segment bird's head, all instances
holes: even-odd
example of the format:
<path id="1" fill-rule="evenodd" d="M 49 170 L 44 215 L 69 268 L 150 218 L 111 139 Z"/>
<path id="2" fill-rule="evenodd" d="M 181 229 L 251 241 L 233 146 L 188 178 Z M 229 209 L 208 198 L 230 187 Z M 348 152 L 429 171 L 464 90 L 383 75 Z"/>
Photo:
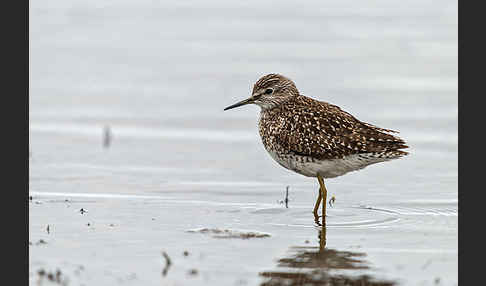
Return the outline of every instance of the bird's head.
<path id="1" fill-rule="evenodd" d="M 269 74 L 260 78 L 254 85 L 252 94 L 249 98 L 227 107 L 223 110 L 227 110 L 248 104 L 255 104 L 259 106 L 264 110 L 273 108 L 285 102 L 290 99 L 299 95 L 299 93 L 293 81 L 279 74 Z"/>

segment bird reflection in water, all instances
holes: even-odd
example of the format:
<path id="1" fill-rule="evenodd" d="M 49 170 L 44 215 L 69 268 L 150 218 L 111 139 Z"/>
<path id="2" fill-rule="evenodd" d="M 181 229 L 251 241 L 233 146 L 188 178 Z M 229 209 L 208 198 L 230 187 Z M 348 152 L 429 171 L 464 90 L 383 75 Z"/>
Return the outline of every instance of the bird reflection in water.
<path id="1" fill-rule="evenodd" d="M 369 268 L 364 258 L 367 254 L 348 251 L 342 251 L 326 248 L 326 225 L 324 216 L 322 223 L 318 223 L 319 227 L 318 233 L 319 247 L 315 246 L 311 247 L 307 246 L 295 246 L 290 248 L 291 256 L 279 259 L 277 266 L 286 270 L 261 272 L 260 275 L 265 280 L 259 285 L 266 286 L 287 285 L 291 286 L 304 285 L 349 285 L 372 286 L 388 286 L 395 285 L 395 282 L 378 280 L 368 275 L 352 275 L 338 274 L 332 273 L 332 270 L 365 270 Z"/>

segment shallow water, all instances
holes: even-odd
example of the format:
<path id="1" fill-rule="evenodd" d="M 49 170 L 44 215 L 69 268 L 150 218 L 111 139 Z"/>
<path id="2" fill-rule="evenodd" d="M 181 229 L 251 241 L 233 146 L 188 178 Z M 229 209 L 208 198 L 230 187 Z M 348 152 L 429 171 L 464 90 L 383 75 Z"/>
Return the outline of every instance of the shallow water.
<path id="1" fill-rule="evenodd" d="M 313 2 L 303 7 L 291 2 L 279 2 L 279 6 L 254 1 L 230 4 L 222 1 L 191 2 L 125 1 L 64 1 L 30 2 L 30 150 L 29 259 L 31 285 L 43 279 L 37 271 L 60 271 L 70 285 L 277 285 L 285 279 L 294 283 L 370 279 L 383 285 L 457 285 L 458 200 L 457 172 L 457 3 L 448 1 L 394 3 L 387 1 L 367 2 L 341 1 L 337 3 Z M 293 79 L 303 94 L 338 105 L 363 121 L 398 131 L 409 144 L 411 154 L 403 159 L 374 165 L 326 182 L 329 193 L 337 198 L 333 207 L 329 207 L 326 229 L 316 226 L 311 212 L 317 193 L 317 181 L 283 169 L 266 154 L 257 132 L 258 108 L 251 106 L 224 112 L 223 108 L 248 96 L 253 82 L 267 72 L 279 72 Z M 112 138 L 108 149 L 103 147 L 103 128 L 109 125 Z M 286 186 L 290 186 L 288 209 L 284 203 Z M 171 257 L 169 266 L 162 252 Z"/>

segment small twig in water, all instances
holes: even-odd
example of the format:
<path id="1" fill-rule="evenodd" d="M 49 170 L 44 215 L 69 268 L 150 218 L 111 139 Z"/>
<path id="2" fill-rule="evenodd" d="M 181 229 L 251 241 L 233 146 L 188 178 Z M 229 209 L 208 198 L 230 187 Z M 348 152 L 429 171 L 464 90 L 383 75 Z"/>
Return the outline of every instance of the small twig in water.
<path id="1" fill-rule="evenodd" d="M 170 258 L 164 250 L 161 255 L 165 258 L 166 264 L 163 270 L 162 271 L 162 276 L 166 276 L 169 268 L 170 268 L 171 264 L 171 262 Z"/>
<path id="2" fill-rule="evenodd" d="M 336 199 L 334 195 L 332 195 L 331 200 L 330 198 L 329 203 L 330 207 L 332 207 L 335 202 Z"/>
<path id="3" fill-rule="evenodd" d="M 286 196 L 284 201 L 285 203 L 286 208 L 288 208 L 288 204 L 289 200 L 288 198 L 289 190 L 289 186 L 287 186 L 286 189 Z"/>
<path id="4" fill-rule="evenodd" d="M 112 137 L 110 128 L 109 126 L 105 126 L 103 130 L 103 146 L 104 148 L 108 148 L 110 146 Z"/>

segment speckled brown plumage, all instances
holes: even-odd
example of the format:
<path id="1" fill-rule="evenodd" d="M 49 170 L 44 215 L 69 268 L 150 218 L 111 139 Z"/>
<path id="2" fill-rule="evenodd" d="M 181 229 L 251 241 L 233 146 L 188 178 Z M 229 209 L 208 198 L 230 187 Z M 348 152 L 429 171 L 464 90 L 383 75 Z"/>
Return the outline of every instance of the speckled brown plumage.
<path id="1" fill-rule="evenodd" d="M 256 103 L 262 107 L 259 125 L 259 132 L 263 143 L 266 149 L 278 163 L 289 169 L 308 176 L 313 175 L 298 169 L 307 168 L 306 163 L 318 163 L 322 161 L 345 160 L 352 158 L 355 162 L 344 171 L 334 174 L 339 175 L 355 169 L 360 169 L 371 164 L 397 158 L 407 154 L 407 152 L 400 150 L 408 147 L 402 139 L 388 133 L 396 133 L 392 130 L 380 128 L 357 119 L 337 106 L 301 95 L 292 81 L 286 77 L 276 74 L 269 74 L 259 79 L 253 89 L 253 97 Z M 323 172 L 323 177 L 334 177 L 334 175 Z M 272 94 L 265 94 L 266 89 L 272 89 Z"/>
<path id="2" fill-rule="evenodd" d="M 275 150 L 281 153 L 308 156 L 319 160 L 343 158 L 349 155 L 364 153 L 375 153 L 386 156 L 404 155 L 408 153 L 400 150 L 407 147 L 402 139 L 387 133 L 395 131 L 380 128 L 360 121 L 337 106 L 301 95 L 295 97 L 272 109 L 262 111 L 259 126 L 259 131 L 264 144 L 267 149 Z"/>

